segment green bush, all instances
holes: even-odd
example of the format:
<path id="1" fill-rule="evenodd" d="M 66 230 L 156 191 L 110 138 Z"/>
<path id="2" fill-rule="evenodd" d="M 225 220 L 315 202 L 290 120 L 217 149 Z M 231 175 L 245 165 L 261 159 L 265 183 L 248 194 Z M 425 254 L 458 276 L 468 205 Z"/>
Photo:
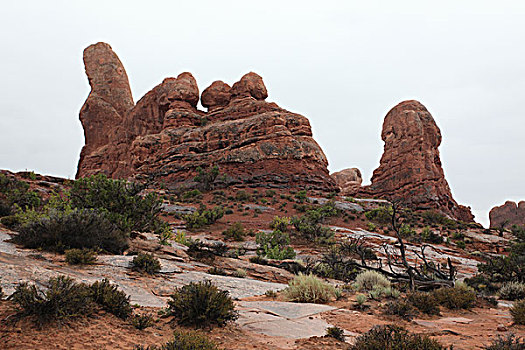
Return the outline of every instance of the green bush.
<path id="1" fill-rule="evenodd" d="M 183 193 L 182 196 L 182 201 L 185 202 L 189 202 L 196 201 L 202 199 L 203 196 L 200 190 L 194 189 L 195 190 L 190 190 Z"/>
<path id="2" fill-rule="evenodd" d="M 214 166 L 207 169 L 204 169 L 200 167 L 196 168 L 197 174 L 194 178 L 195 182 L 199 183 L 203 190 L 207 191 L 211 190 L 215 181 L 219 174 L 219 168 L 218 166 Z"/>
<path id="3" fill-rule="evenodd" d="M 451 288 L 447 287 L 443 287 L 438 289 L 433 292 L 433 296 L 439 304 L 446 307 L 450 309 L 469 309 L 473 307 L 476 301 L 476 293 L 469 287 L 459 285 Z"/>
<path id="4" fill-rule="evenodd" d="M 290 239 L 287 233 L 284 233 L 278 230 L 275 230 L 270 233 L 259 232 L 256 236 L 256 243 L 258 244 L 257 253 L 259 257 L 265 257 L 269 259 L 275 259 L 280 260 L 287 259 L 291 259 L 295 258 L 296 253 L 290 245 L 289 247 Z"/>
<path id="5" fill-rule="evenodd" d="M 131 323 L 136 329 L 141 330 L 145 329 L 149 327 L 153 326 L 154 322 L 153 318 L 151 315 L 143 314 L 134 314 L 131 318 Z"/>
<path id="6" fill-rule="evenodd" d="M 93 209 L 106 212 L 108 219 L 125 232 L 136 231 L 155 231 L 163 224 L 158 217 L 162 209 L 162 201 L 154 192 L 141 197 L 140 193 L 144 190 L 144 186 L 136 183 L 132 183 L 121 180 L 110 179 L 102 174 L 92 176 L 80 179 L 74 182 L 69 194 L 72 207 L 76 208 Z"/>
<path id="7" fill-rule="evenodd" d="M 286 217 L 281 217 L 275 216 L 270 224 L 270 228 L 274 230 L 278 230 L 282 232 L 287 232 L 288 230 L 288 226 L 289 226 L 291 222 L 290 218 Z"/>
<path id="8" fill-rule="evenodd" d="M 308 200 L 307 196 L 307 192 L 306 190 L 302 190 L 295 193 L 295 197 L 298 202 L 303 203 Z"/>
<path id="9" fill-rule="evenodd" d="M 30 187 L 28 183 L 12 178 L 0 173 L 0 216 L 7 216 L 13 214 L 16 207 L 24 210 L 37 208 L 41 203 L 41 197 L 36 192 L 28 190 Z"/>
<path id="10" fill-rule="evenodd" d="M 198 210 L 191 214 L 186 215 L 182 218 L 186 221 L 186 227 L 189 229 L 197 229 L 214 223 L 218 220 L 223 217 L 224 213 L 224 209 L 221 207 L 216 207 L 212 209 L 208 209 L 207 210 L 205 206 L 201 206 Z"/>
<path id="11" fill-rule="evenodd" d="M 379 208 L 373 209 L 369 211 L 365 212 L 365 216 L 368 220 L 384 225 L 390 224 L 392 220 L 393 210 L 391 206 L 386 207 L 384 206 L 380 206 Z"/>
<path id="12" fill-rule="evenodd" d="M 328 327 L 326 330 L 326 336 L 329 337 L 333 338 L 339 341 L 344 342 L 345 340 L 344 330 L 336 326 L 332 326 L 334 327 Z"/>
<path id="13" fill-rule="evenodd" d="M 498 292 L 498 294 L 501 299 L 508 300 L 512 301 L 521 299 L 525 299 L 525 283 L 515 282 L 507 282 L 502 286 Z"/>
<path id="14" fill-rule="evenodd" d="M 443 237 L 433 231 L 427 226 L 423 230 L 421 234 L 421 237 L 424 242 L 432 243 L 435 244 L 439 244 L 443 242 Z"/>
<path id="15" fill-rule="evenodd" d="M 331 243 L 334 235 L 333 231 L 327 227 L 321 225 L 326 218 L 337 216 L 339 213 L 333 202 L 328 202 L 325 204 L 315 209 L 308 210 L 305 214 L 300 217 L 293 217 L 291 221 L 297 231 L 306 239 L 322 244 Z"/>
<path id="16" fill-rule="evenodd" d="M 111 313 L 120 318 L 125 319 L 131 315 L 132 311 L 128 296 L 115 285 L 110 283 L 108 279 L 103 279 L 103 280 L 94 282 L 90 287 L 90 294 L 94 301 L 102 307 L 106 311 Z"/>
<path id="17" fill-rule="evenodd" d="M 250 262 L 253 263 L 261 265 L 268 265 L 268 260 L 260 256 L 256 255 L 257 256 L 251 256 L 249 259 Z"/>
<path id="18" fill-rule="evenodd" d="M 168 314 L 176 317 L 180 325 L 193 326 L 200 328 L 215 325 L 222 326 L 238 317 L 233 301 L 229 295 L 229 292 L 220 290 L 209 281 L 191 283 L 177 289 L 170 297 L 168 304 Z"/>
<path id="19" fill-rule="evenodd" d="M 243 278 L 247 277 L 247 271 L 243 269 L 239 268 L 232 273 L 232 277 Z"/>
<path id="20" fill-rule="evenodd" d="M 508 334 L 507 336 L 503 337 L 499 335 L 494 339 L 490 345 L 484 347 L 485 350 L 525 350 L 525 342 L 521 337 L 517 337 L 513 334 Z"/>
<path id="21" fill-rule="evenodd" d="M 183 331 L 176 330 L 174 333 L 174 338 L 166 343 L 160 346 L 151 346 L 145 347 L 140 345 L 135 347 L 134 350 L 217 350 L 219 349 L 215 343 L 211 341 L 204 335 L 195 331 Z"/>
<path id="22" fill-rule="evenodd" d="M 97 258 L 97 254 L 96 250 L 83 248 L 84 249 L 70 249 L 65 251 L 65 260 L 67 264 L 74 265 L 85 265 L 94 264 Z"/>
<path id="23" fill-rule="evenodd" d="M 128 247 L 127 239 L 127 235 L 114 224 L 108 220 L 105 214 L 96 210 L 86 209 L 75 209 L 68 211 L 58 211 L 54 210 L 50 212 L 49 216 L 41 216 L 20 226 L 18 235 L 14 237 L 15 242 L 20 244 L 28 248 L 48 250 L 62 252 L 67 249 L 71 249 L 75 248 L 79 249 L 86 248 L 95 249 L 99 248 L 110 253 L 120 253 Z"/>
<path id="24" fill-rule="evenodd" d="M 307 303 L 325 303 L 336 297 L 336 288 L 311 274 L 307 275 L 300 273 L 290 281 L 288 287 L 285 289 L 284 294 L 289 301 Z"/>
<path id="25" fill-rule="evenodd" d="M 403 318 L 409 320 L 414 316 L 414 310 L 411 304 L 407 302 L 399 300 L 394 301 L 388 301 L 385 305 L 384 313 L 388 315 L 398 316 Z"/>
<path id="26" fill-rule="evenodd" d="M 431 293 L 423 292 L 413 292 L 408 295 L 408 301 L 416 308 L 420 311 L 426 314 L 431 315 L 438 315 L 440 312 L 439 304 L 436 299 Z"/>
<path id="27" fill-rule="evenodd" d="M 525 299 L 521 299 L 523 300 L 515 301 L 513 306 L 510 308 L 510 312 L 512 317 L 515 324 L 521 325 L 525 325 Z"/>
<path id="28" fill-rule="evenodd" d="M 367 291 L 371 291 L 378 288 L 387 288 L 391 287 L 391 283 L 385 276 L 378 272 L 372 270 L 364 271 L 357 275 L 354 285 L 356 289 L 360 291 L 364 290 Z"/>
<path id="29" fill-rule="evenodd" d="M 246 234 L 245 230 L 241 222 L 236 222 L 227 229 L 227 230 L 223 231 L 223 235 L 228 239 L 230 239 L 236 241 L 244 241 Z"/>
<path id="30" fill-rule="evenodd" d="M 410 333 L 408 331 L 401 327 L 393 325 L 379 325 L 381 326 L 376 326 L 366 333 L 356 338 L 355 344 L 349 347 L 350 350 L 385 350 L 389 349 L 396 350 L 414 349 L 421 350 L 444 350 L 445 348 L 436 341 L 425 335 Z"/>
<path id="31" fill-rule="evenodd" d="M 161 265 L 159 260 L 152 253 L 148 254 L 148 253 L 139 252 L 131 261 L 130 266 L 133 271 L 137 271 L 143 273 L 152 274 L 158 273 L 161 269 Z"/>
<path id="32" fill-rule="evenodd" d="M 88 315 L 93 311 L 92 301 L 88 287 L 84 284 L 76 283 L 71 278 L 64 276 L 50 279 L 47 284 L 48 288 L 44 291 L 37 289 L 35 285 L 30 285 L 26 283 L 19 284 L 10 298 L 18 307 L 21 315 L 28 316 L 35 316 L 37 321 L 42 324 L 51 321 L 63 321 L 71 318 Z"/>

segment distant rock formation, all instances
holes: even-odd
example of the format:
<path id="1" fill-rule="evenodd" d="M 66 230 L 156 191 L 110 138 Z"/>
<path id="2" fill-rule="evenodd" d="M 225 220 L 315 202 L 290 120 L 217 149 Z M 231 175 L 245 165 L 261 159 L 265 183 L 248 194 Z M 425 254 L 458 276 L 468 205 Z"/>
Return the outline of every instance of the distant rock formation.
<path id="1" fill-rule="evenodd" d="M 231 87 L 222 81 L 216 81 L 203 91 L 200 102 L 209 112 L 198 110 L 199 90 L 194 77 L 189 73 L 182 73 L 176 78 L 167 78 L 134 104 L 129 87 L 127 75 L 119 59 L 108 44 L 98 43 L 85 48 L 84 57 L 86 71 L 92 90 L 80 113 L 80 119 L 84 128 L 86 143 L 82 151 L 77 172 L 77 178 L 99 173 L 103 173 L 114 178 L 129 178 L 166 184 L 173 187 L 191 183 L 196 173 L 196 168 L 217 165 L 228 184 L 281 188 L 290 187 L 332 191 L 336 189 L 335 183 L 329 175 L 326 156 L 313 138 L 308 119 L 298 114 L 282 109 L 274 103 L 265 102 L 268 93 L 261 77 L 254 73 L 248 73 Z"/>
<path id="2" fill-rule="evenodd" d="M 510 201 L 506 201 L 503 205 L 492 208 L 489 213 L 490 223 L 490 228 L 509 228 L 514 225 L 518 225 L 525 226 L 525 201 L 520 201 L 518 204 L 514 202 Z"/>
<path id="3" fill-rule="evenodd" d="M 385 118 L 381 135 L 384 142 L 384 152 L 380 161 L 380 166 L 374 171 L 370 186 L 362 187 L 361 195 L 383 198 L 398 198 L 403 200 L 406 205 L 422 209 L 436 209 L 456 219 L 468 222 L 473 221 L 474 218 L 469 208 L 458 204 L 453 198 L 442 168 L 438 148 L 441 142 L 441 133 L 432 116 L 424 106 L 417 101 L 410 100 L 402 102 L 390 110 Z"/>
<path id="4" fill-rule="evenodd" d="M 358 193 L 360 189 L 362 181 L 362 176 L 360 170 L 357 168 L 348 168 L 331 174 L 331 176 L 335 181 L 337 185 L 340 189 L 342 195 L 346 196 L 350 196 L 354 195 Z"/>

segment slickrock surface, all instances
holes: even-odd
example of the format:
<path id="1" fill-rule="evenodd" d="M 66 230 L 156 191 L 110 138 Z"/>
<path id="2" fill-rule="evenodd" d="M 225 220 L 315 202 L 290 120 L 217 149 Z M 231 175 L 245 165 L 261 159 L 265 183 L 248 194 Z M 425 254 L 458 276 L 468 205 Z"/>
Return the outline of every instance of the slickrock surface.
<path id="1" fill-rule="evenodd" d="M 77 178 L 99 173 L 103 173 L 114 178 L 132 178 L 166 184 L 171 187 L 192 182 L 197 168 L 218 165 L 224 182 L 228 184 L 256 185 L 262 187 L 321 189 L 332 191 L 336 189 L 335 183 L 329 175 L 326 156 L 313 138 L 309 120 L 303 116 L 285 110 L 273 103 L 265 102 L 268 93 L 261 77 L 254 73 L 248 73 L 231 87 L 222 81 L 217 81 L 203 91 L 201 99 L 202 105 L 208 108 L 208 112 L 198 110 L 199 90 L 194 77 L 189 73 L 182 73 L 176 78 L 167 78 L 143 97 L 134 105 L 125 71 L 120 61 L 109 45 L 98 43 L 87 48 L 84 52 L 86 71 L 92 90 L 80 114 L 86 141 L 78 166 Z"/>
<path id="2" fill-rule="evenodd" d="M 441 133 L 432 116 L 424 106 L 417 101 L 410 100 L 402 102 L 389 111 L 385 118 L 381 135 L 384 142 L 384 152 L 380 161 L 380 166 L 374 171 L 370 186 L 364 187 L 361 192 L 364 195 L 374 196 L 382 198 L 402 199 L 406 205 L 423 209 L 437 209 L 454 218 L 468 222 L 473 221 L 473 216 L 469 208 L 458 204 L 454 199 L 443 172 L 438 148 L 442 141 Z"/>
<path id="3" fill-rule="evenodd" d="M 349 196 L 354 195 L 358 193 L 361 186 L 362 180 L 362 176 L 360 170 L 357 168 L 349 168 L 331 174 L 331 176 L 339 187 L 342 195 Z"/>
<path id="4" fill-rule="evenodd" d="M 504 205 L 493 207 L 489 213 L 490 223 L 490 228 L 499 228 L 503 226 L 509 228 L 513 225 L 520 225 L 525 226 L 525 201 L 521 201 L 517 203 L 510 201 L 506 201 Z"/>

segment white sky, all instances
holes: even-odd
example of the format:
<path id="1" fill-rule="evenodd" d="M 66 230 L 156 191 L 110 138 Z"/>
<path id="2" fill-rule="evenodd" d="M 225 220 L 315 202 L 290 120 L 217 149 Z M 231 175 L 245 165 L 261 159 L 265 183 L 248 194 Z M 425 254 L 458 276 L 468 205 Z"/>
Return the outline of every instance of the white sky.
<path id="1" fill-rule="evenodd" d="M 487 224 L 489 208 L 508 199 L 525 200 L 525 152 L 523 145 L 525 126 L 523 106 L 525 90 L 525 1 L 390 1 L 106 1 L 2 1 L 0 22 L 0 169 L 29 170 L 41 173 L 74 178 L 79 154 L 84 141 L 78 113 L 89 92 L 82 61 L 82 50 L 91 43 L 107 41 L 120 57 L 128 73 L 135 101 L 166 77 L 189 71 L 196 77 L 201 91 L 213 81 L 220 79 L 232 84 L 248 71 L 255 71 L 263 77 L 269 92 L 268 101 L 276 101 L 280 106 L 308 117 L 313 127 L 314 136 L 328 157 L 331 171 L 357 166 L 361 169 L 366 183 L 379 163 L 383 145 L 380 135 L 383 118 L 391 107 L 406 99 L 417 99 L 429 109 L 442 131 L 441 156 L 447 179 L 457 202 L 471 206 L 478 221 Z"/>

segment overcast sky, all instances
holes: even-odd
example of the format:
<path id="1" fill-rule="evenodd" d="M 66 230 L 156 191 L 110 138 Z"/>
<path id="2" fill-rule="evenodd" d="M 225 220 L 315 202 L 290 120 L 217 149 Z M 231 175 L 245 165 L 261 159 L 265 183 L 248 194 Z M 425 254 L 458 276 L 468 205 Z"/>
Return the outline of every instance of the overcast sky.
<path id="1" fill-rule="evenodd" d="M 269 93 L 268 101 L 275 101 L 282 107 L 309 117 L 314 135 L 328 157 L 331 172 L 352 166 L 360 168 L 366 184 L 379 163 L 383 148 L 380 136 L 383 119 L 389 109 L 403 100 L 417 99 L 430 110 L 442 132 L 441 158 L 447 179 L 457 202 L 472 207 L 478 221 L 487 224 L 489 208 L 508 200 L 525 200 L 525 144 L 525 1 L 369 1 L 173 1 L 32 1 L 3 1 L 0 16 L 0 169 L 27 170 L 73 178 L 84 139 L 78 113 L 89 92 L 82 60 L 82 51 L 88 45 L 101 41 L 109 43 L 121 59 L 127 71 L 135 101 L 165 78 L 188 70 L 194 75 L 201 91 L 218 78 L 232 85 L 246 72 L 255 71 L 263 77 Z"/>

